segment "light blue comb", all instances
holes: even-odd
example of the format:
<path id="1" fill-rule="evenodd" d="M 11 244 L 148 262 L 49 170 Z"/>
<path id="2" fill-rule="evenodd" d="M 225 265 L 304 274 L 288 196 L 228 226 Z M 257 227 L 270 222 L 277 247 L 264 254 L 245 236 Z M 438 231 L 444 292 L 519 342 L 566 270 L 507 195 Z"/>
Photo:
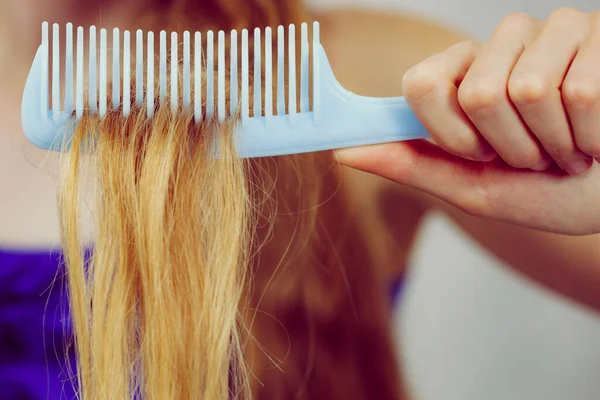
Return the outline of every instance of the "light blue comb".
<path id="1" fill-rule="evenodd" d="M 241 47 L 238 53 L 238 34 L 234 29 L 229 36 L 229 65 L 225 65 L 226 40 L 224 31 L 218 32 L 216 60 L 213 31 L 207 32 L 204 42 L 201 33 L 195 32 L 193 43 L 189 32 L 184 32 L 181 59 L 177 33 L 172 33 L 170 40 L 170 58 L 167 60 L 167 33 L 159 32 L 158 83 L 159 104 L 169 105 L 175 114 L 183 109 L 193 110 L 196 123 L 217 117 L 221 121 L 239 111 L 241 118 L 236 138 L 236 145 L 241 157 L 256 157 L 292 154 L 422 138 L 429 136 L 403 98 L 374 98 L 359 96 L 344 89 L 335 78 L 319 36 L 319 24 L 314 22 L 310 47 L 307 24 L 301 24 L 300 75 L 299 105 L 297 101 L 296 41 L 294 24 L 288 27 L 288 50 L 285 49 L 285 28 L 278 26 L 276 53 L 272 47 L 272 28 L 264 29 L 264 42 L 259 28 L 254 31 L 254 56 L 253 111 L 250 106 L 248 30 L 241 30 Z M 106 30 L 100 30 L 100 43 L 98 47 L 95 26 L 89 29 L 87 59 L 84 64 L 84 29 L 80 26 L 77 31 L 74 69 L 73 24 L 66 25 L 64 85 L 64 100 L 61 104 L 61 82 L 59 25 L 53 25 L 52 66 L 52 96 L 49 95 L 49 72 L 50 60 L 48 22 L 42 26 L 42 43 L 37 52 L 27 80 L 22 103 L 22 124 L 25 135 L 36 146 L 44 149 L 59 150 L 83 114 L 85 107 L 103 117 L 111 109 L 120 109 L 126 117 L 133 107 L 142 107 L 146 99 L 146 115 L 151 118 L 155 109 L 155 61 L 153 32 L 136 31 L 135 55 L 131 54 L 131 34 L 125 30 L 121 41 L 119 29 L 114 29 L 112 37 L 112 99 L 107 98 L 109 56 Z M 131 78 L 135 76 L 135 105 L 131 104 Z M 226 92 L 226 67 L 229 67 L 230 90 Z M 276 71 L 272 70 L 274 52 L 277 57 Z M 274 72 L 278 81 L 274 91 Z M 169 79 L 167 65 L 172 66 Z M 312 72 L 309 54 L 312 50 Z M 83 100 L 87 90 L 87 103 Z M 84 75 L 88 82 L 84 87 Z M 226 109 L 227 99 L 231 106 Z"/>

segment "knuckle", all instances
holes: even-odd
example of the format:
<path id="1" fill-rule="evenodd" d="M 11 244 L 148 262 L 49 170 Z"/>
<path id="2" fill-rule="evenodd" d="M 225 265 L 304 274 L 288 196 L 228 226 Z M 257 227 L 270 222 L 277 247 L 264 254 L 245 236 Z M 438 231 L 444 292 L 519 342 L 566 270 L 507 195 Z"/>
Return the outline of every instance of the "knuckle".
<path id="1" fill-rule="evenodd" d="M 509 14 L 505 17 L 501 23 L 501 26 L 508 29 L 513 29 L 519 27 L 528 27 L 534 24 L 534 18 L 526 13 L 522 12 L 514 12 Z"/>
<path id="2" fill-rule="evenodd" d="M 555 9 L 551 12 L 549 16 L 549 20 L 559 19 L 563 19 L 569 17 L 577 17 L 583 14 L 582 13 L 582 12 L 572 7 L 567 6 L 563 6 Z"/>
<path id="3" fill-rule="evenodd" d="M 462 53 L 467 52 L 467 53 L 471 52 L 475 52 L 479 47 L 480 45 L 481 44 L 476 41 L 472 40 L 464 40 L 452 46 L 447 50 L 452 51 L 456 51 Z"/>
<path id="4" fill-rule="evenodd" d="M 476 190 L 471 190 L 457 198 L 455 204 L 458 208 L 467 213 L 474 216 L 482 216 L 486 215 L 489 209 L 485 196 Z"/>
<path id="5" fill-rule="evenodd" d="M 478 176 L 477 181 L 469 185 L 469 190 L 463 190 L 453 201 L 454 205 L 461 210 L 473 216 L 485 216 L 489 215 L 492 208 L 493 203 L 490 198 L 490 194 L 486 184 L 482 177 Z M 481 164 L 480 168 L 485 168 L 485 165 Z"/>
<path id="6" fill-rule="evenodd" d="M 407 154 L 406 152 L 399 149 L 394 149 L 388 153 L 383 161 L 384 165 L 382 165 L 381 170 L 390 170 L 390 175 L 394 181 L 401 183 L 409 183 L 415 180 L 421 165 L 422 155 L 418 152 Z"/>
<path id="7" fill-rule="evenodd" d="M 579 108 L 589 108 L 595 105 L 600 99 L 600 85 L 591 79 L 586 77 L 579 77 L 575 79 L 566 79 L 562 87 L 562 96 L 565 103 L 569 106 Z"/>
<path id="8" fill-rule="evenodd" d="M 521 74 L 523 75 L 512 76 L 509 78 L 508 87 L 509 98 L 516 104 L 521 105 L 534 104 L 538 103 L 548 96 L 549 96 L 552 90 L 552 86 L 546 78 L 536 73 Z"/>
<path id="9" fill-rule="evenodd" d="M 494 84 L 495 83 L 479 80 L 469 80 L 460 85 L 458 92 L 458 100 L 461 107 L 468 113 L 478 112 L 484 110 L 492 108 L 500 104 L 505 96 L 505 90 L 502 85 Z"/>
<path id="10" fill-rule="evenodd" d="M 404 96 L 410 101 L 418 101 L 426 97 L 436 89 L 440 84 L 440 79 L 442 75 L 438 69 L 430 65 L 420 64 L 413 67 L 406 72 L 402 81 L 402 88 Z"/>

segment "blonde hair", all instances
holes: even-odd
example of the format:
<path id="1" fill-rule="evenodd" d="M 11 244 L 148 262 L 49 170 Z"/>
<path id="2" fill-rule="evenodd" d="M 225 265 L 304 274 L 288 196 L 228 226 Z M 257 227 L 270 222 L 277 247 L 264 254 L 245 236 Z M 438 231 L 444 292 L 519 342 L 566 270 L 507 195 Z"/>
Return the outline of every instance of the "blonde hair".
<path id="1" fill-rule="evenodd" d="M 243 161 L 237 158 L 231 148 L 231 129 L 215 124 L 195 126 L 187 116 L 171 119 L 169 110 L 161 110 L 150 122 L 140 113 L 133 113 L 124 124 L 119 114 L 111 115 L 99 122 L 90 117 L 83 121 L 75 134 L 66 167 L 61 199 L 62 219 L 79 365 L 79 385 L 84 399 L 127 399 L 139 392 L 144 399 L 215 399 L 227 397 L 230 362 L 241 362 L 237 305 L 241 299 L 249 253 L 250 211 Z M 93 255 L 85 267 L 77 226 L 78 191 L 79 173 L 82 156 L 97 173 L 95 240 Z M 96 155 L 83 157 L 82 150 L 93 143 Z M 215 157 L 210 153 L 213 143 L 219 143 L 220 157 Z"/>
<path id="2" fill-rule="evenodd" d="M 360 217 L 340 188 L 340 174 L 327 153 L 247 160 L 237 158 L 235 144 L 236 115 L 222 124 L 212 120 L 195 125 L 191 111 L 183 109 L 174 117 L 168 104 L 160 104 L 151 120 L 146 118 L 144 105 L 125 118 L 116 110 L 102 119 L 87 113 L 78 126 L 64 158 L 59 201 L 77 359 L 77 385 L 81 399 L 209 399 L 246 398 L 283 399 L 294 398 L 395 399 L 401 394 L 387 319 L 386 291 L 362 234 Z M 79 218 L 81 207 L 93 207 L 94 249 L 90 259 L 84 255 Z M 91 204 L 82 204 L 81 196 L 90 177 L 93 183 Z M 237 15 L 230 2 L 215 0 L 216 4 Z"/>

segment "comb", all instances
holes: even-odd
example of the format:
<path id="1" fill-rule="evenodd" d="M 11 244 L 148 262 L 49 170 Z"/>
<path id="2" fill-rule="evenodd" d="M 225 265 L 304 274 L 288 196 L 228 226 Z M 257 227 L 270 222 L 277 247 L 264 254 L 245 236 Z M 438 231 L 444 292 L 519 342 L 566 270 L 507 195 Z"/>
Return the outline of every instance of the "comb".
<path id="1" fill-rule="evenodd" d="M 320 39 L 319 22 L 313 23 L 311 31 L 306 23 L 300 24 L 299 53 L 295 25 L 279 26 L 274 33 L 271 28 L 254 30 L 251 38 L 247 30 L 214 33 L 184 32 L 181 38 L 175 31 L 169 35 L 163 31 L 158 34 L 159 54 L 155 55 L 155 32 L 135 31 L 135 49 L 132 34 L 115 28 L 110 36 L 105 29 L 78 27 L 74 36 L 73 24 L 66 24 L 63 43 L 59 25 L 53 24 L 51 40 L 48 22 L 42 25 L 42 42 L 36 54 L 25 86 L 22 103 L 22 126 L 27 139 L 41 149 L 61 150 L 86 110 L 105 118 L 108 112 L 119 110 L 125 119 L 135 106 L 150 119 L 158 107 L 169 106 L 173 113 L 192 112 L 195 123 L 216 119 L 221 122 L 234 115 L 240 116 L 235 133 L 236 148 L 240 157 L 258 157 L 284 155 L 423 138 L 430 136 L 402 97 L 378 98 L 359 96 L 343 88 L 335 77 Z M 249 54 L 253 50 L 253 67 L 249 65 Z"/>

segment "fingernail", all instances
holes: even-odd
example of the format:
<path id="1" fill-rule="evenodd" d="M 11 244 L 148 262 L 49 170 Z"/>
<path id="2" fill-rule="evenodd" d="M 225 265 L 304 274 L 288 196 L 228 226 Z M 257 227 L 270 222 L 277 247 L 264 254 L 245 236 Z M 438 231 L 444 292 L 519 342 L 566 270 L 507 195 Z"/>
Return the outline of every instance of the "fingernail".
<path id="1" fill-rule="evenodd" d="M 531 168 L 532 170 L 537 171 L 544 171 L 548 169 L 552 164 L 554 162 L 550 159 L 547 159 L 545 158 L 537 164 Z"/>
<path id="2" fill-rule="evenodd" d="M 476 158 L 477 161 L 486 162 L 488 162 L 494 160 L 497 156 L 497 152 L 491 147 L 486 147 L 480 151 Z"/>
<path id="3" fill-rule="evenodd" d="M 591 165 L 591 160 L 589 159 L 581 159 L 568 163 L 565 168 L 570 175 L 580 175 L 586 172 L 590 169 Z"/>

